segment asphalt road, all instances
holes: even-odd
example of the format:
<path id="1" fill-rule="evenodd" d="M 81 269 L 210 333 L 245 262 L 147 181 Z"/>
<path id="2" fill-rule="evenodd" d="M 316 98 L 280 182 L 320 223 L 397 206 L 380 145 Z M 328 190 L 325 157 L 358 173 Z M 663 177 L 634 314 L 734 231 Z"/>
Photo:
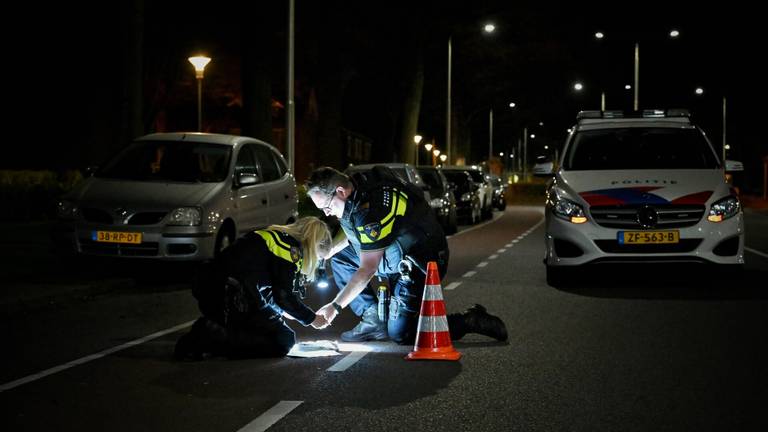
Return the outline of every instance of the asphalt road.
<path id="1" fill-rule="evenodd" d="M 448 311 L 458 311 L 479 302 L 506 321 L 511 339 L 503 344 L 472 334 L 454 345 L 464 355 L 459 362 L 409 362 L 402 359 L 411 347 L 378 342 L 345 348 L 357 350 L 343 356 L 311 359 L 228 360 L 182 363 L 171 360 L 174 342 L 185 329 L 173 329 L 198 317 L 196 306 L 188 290 L 194 268 L 136 267 L 118 268 L 94 261 L 74 267 L 44 253 L 41 247 L 20 242 L 15 253 L 5 252 L 2 278 L 14 289 L 4 290 L 0 326 L 5 341 L 0 362 L 0 430 L 222 431 L 257 430 L 293 431 L 386 430 L 607 430 L 768 430 L 765 407 L 768 396 L 768 288 L 768 215 L 747 213 L 747 268 L 739 281 L 718 277 L 697 267 L 591 268 L 568 289 L 555 289 L 544 283 L 542 209 L 534 207 L 510 207 L 491 222 L 451 237 L 451 266 L 442 286 Z M 325 331 L 298 330 L 300 340 L 333 339 L 357 321 L 347 311 Z M 314 292 L 309 304 L 323 305 L 332 293 Z"/>

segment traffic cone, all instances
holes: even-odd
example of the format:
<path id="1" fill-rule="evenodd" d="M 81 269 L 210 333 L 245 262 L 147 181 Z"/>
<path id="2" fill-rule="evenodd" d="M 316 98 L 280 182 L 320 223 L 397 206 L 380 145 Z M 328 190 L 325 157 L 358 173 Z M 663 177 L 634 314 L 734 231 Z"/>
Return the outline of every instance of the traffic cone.
<path id="1" fill-rule="evenodd" d="M 414 350 L 406 356 L 406 360 L 459 360 L 462 354 L 454 349 L 451 340 L 439 276 L 436 261 L 428 262 L 427 274 L 421 307 Z"/>

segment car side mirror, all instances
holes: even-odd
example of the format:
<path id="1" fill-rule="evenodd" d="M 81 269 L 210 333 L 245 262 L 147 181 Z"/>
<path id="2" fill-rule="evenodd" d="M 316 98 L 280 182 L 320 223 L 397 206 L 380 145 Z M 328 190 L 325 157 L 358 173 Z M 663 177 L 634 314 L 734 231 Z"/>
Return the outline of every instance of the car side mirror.
<path id="1" fill-rule="evenodd" d="M 259 178 L 257 174 L 252 172 L 242 172 L 237 174 L 236 181 L 237 187 L 242 187 L 251 185 L 259 183 Z"/>
<path id="2" fill-rule="evenodd" d="M 728 172 L 740 172 L 744 171 L 743 163 L 739 161 L 727 160 L 726 159 L 725 171 Z"/>

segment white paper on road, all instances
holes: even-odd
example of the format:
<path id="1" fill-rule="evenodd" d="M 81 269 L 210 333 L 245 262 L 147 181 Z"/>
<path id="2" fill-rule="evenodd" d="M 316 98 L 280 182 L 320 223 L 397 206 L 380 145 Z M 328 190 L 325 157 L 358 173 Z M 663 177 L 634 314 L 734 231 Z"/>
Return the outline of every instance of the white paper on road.
<path id="1" fill-rule="evenodd" d="M 318 340 L 316 341 L 312 341 L 300 342 L 294 345 L 291 350 L 286 355 L 292 357 L 308 358 L 341 355 L 338 345 L 335 341 L 325 340 Z"/>

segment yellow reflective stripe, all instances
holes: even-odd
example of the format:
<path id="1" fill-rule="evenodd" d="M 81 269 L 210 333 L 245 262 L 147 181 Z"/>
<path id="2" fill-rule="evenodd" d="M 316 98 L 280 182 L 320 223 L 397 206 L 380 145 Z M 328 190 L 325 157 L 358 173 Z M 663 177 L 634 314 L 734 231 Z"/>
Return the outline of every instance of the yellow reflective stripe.
<path id="1" fill-rule="evenodd" d="M 290 247 L 287 248 L 278 243 L 277 235 L 270 231 L 264 230 L 257 230 L 256 233 L 263 238 L 270 252 L 279 257 L 286 260 L 291 263 L 294 263 L 292 256 L 291 257 Z M 284 242 L 280 241 L 280 243 L 285 244 Z"/>
<path id="2" fill-rule="evenodd" d="M 376 240 L 372 240 L 367 234 L 363 233 L 361 233 L 360 236 L 361 243 L 366 243 L 364 244 L 371 243 L 372 243 Z"/>
<path id="3" fill-rule="evenodd" d="M 290 245 L 286 243 L 281 239 L 279 234 L 273 231 L 268 231 L 273 234 L 273 236 L 277 242 L 279 244 L 284 248 L 288 249 L 288 250 L 292 249 Z"/>
<path id="4" fill-rule="evenodd" d="M 382 223 L 381 233 L 379 238 L 382 239 L 389 235 L 393 229 L 395 220 L 395 216 L 404 216 L 407 208 L 407 198 L 403 193 L 399 193 L 400 197 L 396 201 L 395 205 L 396 205 L 394 216 L 389 220 Z"/>

